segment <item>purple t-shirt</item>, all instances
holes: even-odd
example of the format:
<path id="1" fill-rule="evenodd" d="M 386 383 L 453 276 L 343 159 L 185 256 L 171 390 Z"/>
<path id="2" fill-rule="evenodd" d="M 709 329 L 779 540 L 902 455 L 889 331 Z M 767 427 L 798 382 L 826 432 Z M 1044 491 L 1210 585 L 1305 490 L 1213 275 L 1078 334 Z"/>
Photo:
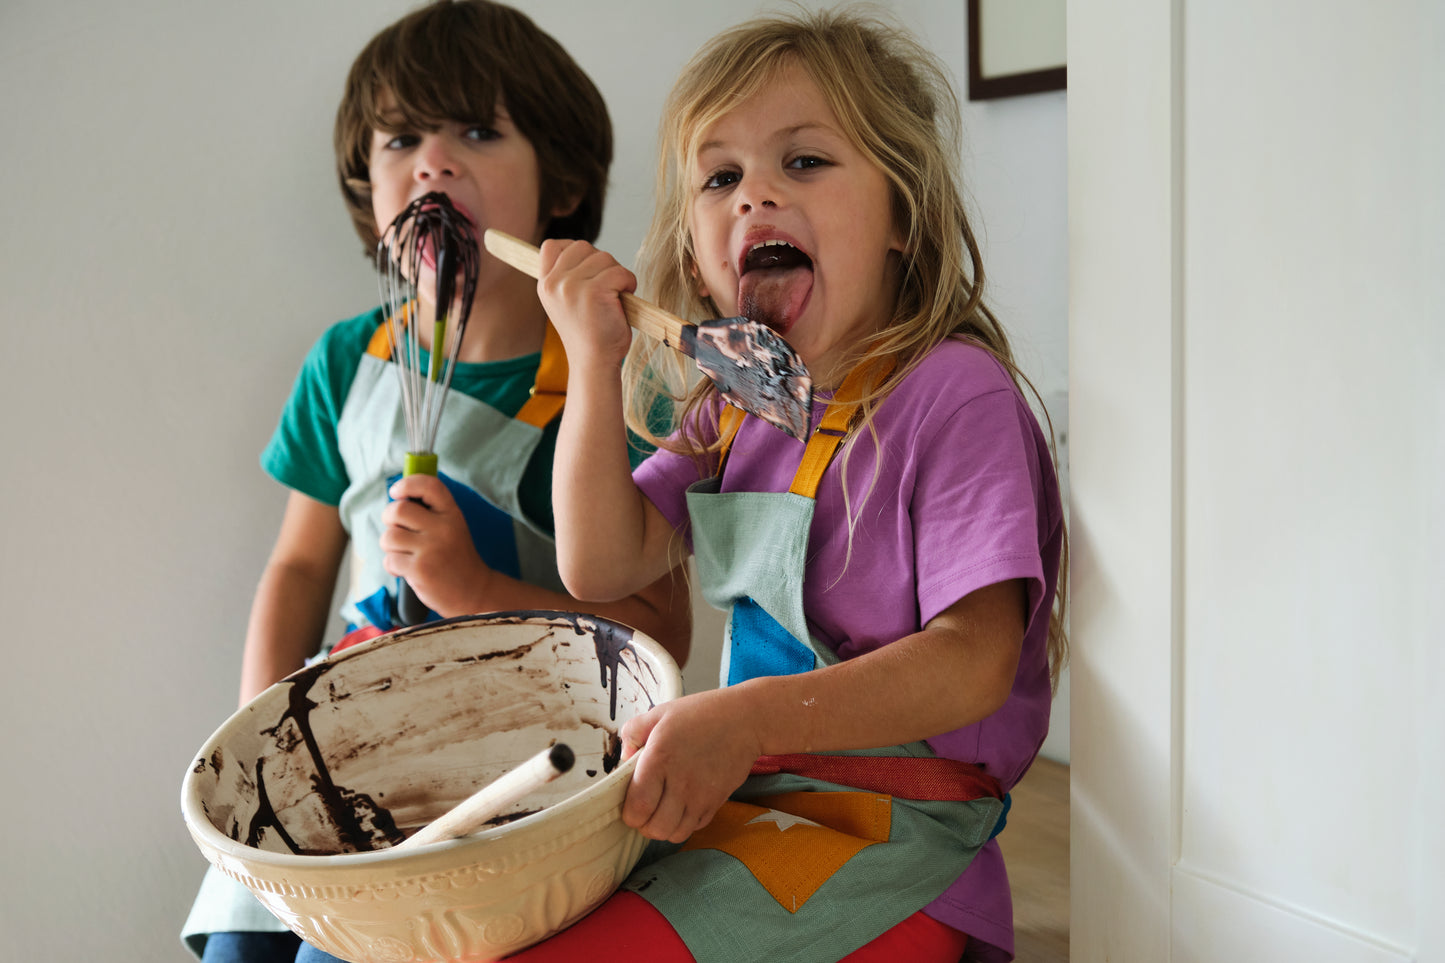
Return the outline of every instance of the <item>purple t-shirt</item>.
<path id="1" fill-rule="evenodd" d="M 1023 398 L 1000 363 L 982 348 L 949 340 L 934 350 L 884 401 L 874 419 L 879 445 L 862 432 L 846 465 L 848 503 L 858 517 L 850 550 L 843 480 L 844 452 L 840 451 L 819 487 L 804 579 L 804 609 L 812 635 L 847 660 L 914 633 L 935 616 L 980 587 L 1011 579 L 1024 579 L 1030 612 L 1014 686 L 1004 706 L 983 721 L 927 740 L 937 754 L 980 765 L 1009 789 L 1025 773 L 1047 733 L 1051 698 L 1045 645 L 1062 543 L 1062 508 L 1047 441 Z M 990 841 L 962 876 L 925 911 L 970 936 L 968 959 L 1001 960 L 1013 956 L 1012 911 L 1006 872 L 996 841 Z M 747 418 L 734 440 L 721 491 L 786 492 L 801 459 L 805 445 L 757 419 Z M 691 536 L 684 490 L 699 477 L 693 459 L 660 450 L 638 467 L 633 476 L 642 491 L 679 531 Z M 814 404 L 813 427 L 821 418 L 826 398 Z"/>

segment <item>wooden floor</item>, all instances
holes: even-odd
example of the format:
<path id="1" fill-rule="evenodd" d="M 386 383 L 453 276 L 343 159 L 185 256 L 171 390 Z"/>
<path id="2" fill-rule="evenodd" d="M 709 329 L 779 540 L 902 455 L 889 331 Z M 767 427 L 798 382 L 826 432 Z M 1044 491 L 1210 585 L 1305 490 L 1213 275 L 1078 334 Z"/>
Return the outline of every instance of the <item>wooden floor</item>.
<path id="1" fill-rule="evenodd" d="M 1014 907 L 1017 963 L 1058 963 L 1069 959 L 1069 767 L 1041 758 L 1036 760 L 1023 780 L 1013 790 L 1007 827 L 999 838 L 1010 876 Z"/>

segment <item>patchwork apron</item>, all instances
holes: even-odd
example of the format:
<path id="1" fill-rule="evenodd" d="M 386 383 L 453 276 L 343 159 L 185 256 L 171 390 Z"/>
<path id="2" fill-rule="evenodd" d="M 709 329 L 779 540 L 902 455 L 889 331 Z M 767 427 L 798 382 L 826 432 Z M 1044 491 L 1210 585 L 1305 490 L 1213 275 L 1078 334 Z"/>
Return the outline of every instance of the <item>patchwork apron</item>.
<path id="1" fill-rule="evenodd" d="M 557 569 L 553 537 L 527 519 L 519 500 L 520 479 L 548 424 L 562 413 L 568 368 L 560 338 L 549 323 L 532 394 L 514 418 L 455 389 L 448 394 L 435 446 L 440 455 L 439 477 L 446 483 L 467 520 L 474 545 L 485 562 L 495 570 L 536 585 L 564 591 Z M 380 518 L 390 485 L 400 476 L 407 443 L 387 325 L 383 323 L 373 336 L 347 396 L 337 426 L 339 447 L 351 482 L 338 507 L 352 542 L 351 583 L 342 615 L 355 628 L 332 647 L 333 652 L 393 629 L 394 601 L 399 580 L 384 571 L 376 545 L 383 527 Z M 209 934 L 217 932 L 283 932 L 287 929 L 242 885 L 209 866 L 182 932 L 183 941 L 199 958 Z"/>
<path id="2" fill-rule="evenodd" d="M 787 959 L 837 961 L 929 904 L 954 882 L 993 833 L 1004 808 L 998 783 L 973 765 L 937 757 L 922 741 L 882 749 L 763 758 L 710 824 L 681 845 L 653 843 L 623 887 L 639 894 L 665 915 L 699 963 Z M 864 375 L 856 369 L 840 388 L 808 446 L 789 493 L 720 492 L 721 474 L 692 486 L 687 496 L 699 582 L 707 601 L 729 612 L 720 682 L 730 686 L 754 677 L 810 671 L 839 661 L 831 649 L 811 637 L 802 609 L 805 556 L 818 483 L 856 420 Z M 723 415 L 723 459 L 743 416 L 729 407 Z"/>

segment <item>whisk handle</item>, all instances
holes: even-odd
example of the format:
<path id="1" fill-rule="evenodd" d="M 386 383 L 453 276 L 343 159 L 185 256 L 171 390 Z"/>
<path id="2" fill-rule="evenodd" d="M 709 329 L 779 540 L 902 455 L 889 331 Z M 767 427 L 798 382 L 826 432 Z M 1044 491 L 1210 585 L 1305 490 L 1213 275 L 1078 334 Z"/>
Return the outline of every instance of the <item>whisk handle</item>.
<path id="1" fill-rule="evenodd" d="M 427 605 L 422 601 L 407 581 L 401 580 L 399 587 L 397 601 L 397 621 L 403 626 L 419 625 L 427 621 L 430 611 Z"/>
<path id="2" fill-rule="evenodd" d="M 430 609 L 419 597 L 409 583 L 402 579 L 399 584 L 396 605 L 396 621 L 403 626 L 418 625 L 428 620 Z M 403 475 L 424 474 L 436 476 L 438 472 L 438 456 L 433 452 L 407 452 L 404 457 Z"/>
<path id="3" fill-rule="evenodd" d="M 626 318 L 630 326 L 655 339 L 689 354 L 683 336 L 684 329 L 695 327 L 667 311 L 629 293 L 622 293 L 621 300 Z M 525 241 L 495 229 L 488 229 L 484 234 L 484 243 L 488 251 L 505 263 L 536 279 L 540 273 L 539 249 Z"/>

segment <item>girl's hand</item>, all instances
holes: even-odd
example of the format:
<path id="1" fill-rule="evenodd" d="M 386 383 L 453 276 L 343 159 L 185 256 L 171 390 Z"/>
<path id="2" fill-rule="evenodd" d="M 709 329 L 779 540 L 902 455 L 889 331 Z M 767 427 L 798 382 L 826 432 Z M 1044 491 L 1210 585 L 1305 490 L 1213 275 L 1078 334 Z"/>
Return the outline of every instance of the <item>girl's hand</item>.
<path id="1" fill-rule="evenodd" d="M 403 477 L 389 489 L 394 500 L 383 509 L 382 518 L 385 528 L 378 543 L 384 554 L 383 567 L 388 573 L 405 579 L 425 604 L 445 618 L 474 611 L 474 599 L 483 594 L 485 583 L 494 574 L 477 553 L 465 519 L 445 483 L 433 476 L 420 474 Z"/>
<path id="2" fill-rule="evenodd" d="M 627 722 L 622 729 L 624 759 L 641 751 L 623 808 L 623 821 L 649 838 L 680 843 L 710 822 L 724 801 L 743 783 L 761 752 L 760 742 L 746 714 L 741 713 L 730 689 L 697 693 L 660 706 Z"/>
<path id="3" fill-rule="evenodd" d="M 540 247 L 540 275 L 538 283 L 538 296 L 564 343 L 570 367 L 577 369 L 594 365 L 619 369 L 631 343 L 631 332 L 621 305 L 620 294 L 635 291 L 637 284 L 635 275 L 606 253 L 583 241 L 548 239 Z"/>

